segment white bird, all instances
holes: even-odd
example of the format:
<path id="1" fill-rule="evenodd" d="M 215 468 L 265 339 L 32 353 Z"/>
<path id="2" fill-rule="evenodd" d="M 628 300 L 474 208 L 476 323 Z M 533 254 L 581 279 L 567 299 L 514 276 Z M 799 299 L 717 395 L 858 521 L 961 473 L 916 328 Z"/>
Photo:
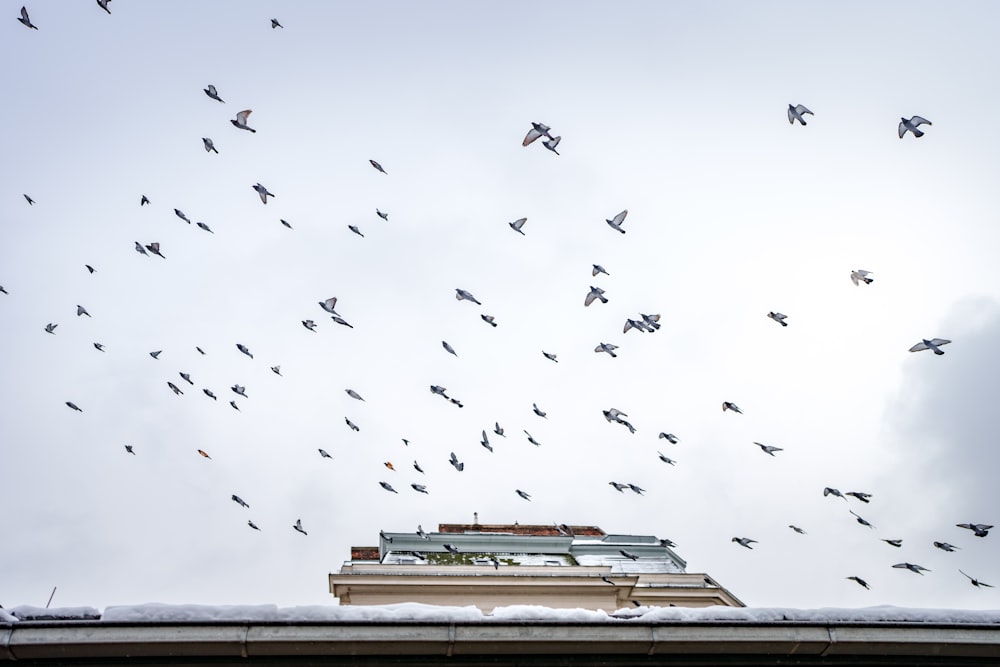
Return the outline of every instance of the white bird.
<path id="1" fill-rule="evenodd" d="M 940 346 L 951 343 L 950 340 L 938 338 L 934 338 L 932 339 L 923 339 L 918 343 L 912 346 L 909 350 L 911 352 L 915 352 L 930 349 L 934 352 L 935 355 L 943 355 L 944 351 L 940 350 Z"/>
<path id="2" fill-rule="evenodd" d="M 508 225 L 515 231 L 521 234 L 521 235 L 525 235 L 522 229 L 528 218 L 520 218 L 512 222 L 509 222 Z"/>
<path id="3" fill-rule="evenodd" d="M 850 277 L 852 281 L 857 287 L 862 281 L 866 284 L 871 284 L 874 279 L 866 277 L 872 272 L 864 270 L 852 270 Z"/>
<path id="4" fill-rule="evenodd" d="M 453 347 L 446 341 L 442 341 L 442 345 L 445 350 L 449 353 L 457 357 L 458 356 Z"/>
<path id="5" fill-rule="evenodd" d="M 763 444 L 758 442 L 754 442 L 754 444 L 761 448 L 764 453 L 768 454 L 773 457 L 775 452 L 784 450 L 781 448 Z"/>
<path id="6" fill-rule="evenodd" d="M 584 305 L 589 306 L 595 300 L 599 300 L 603 303 L 608 303 L 608 299 L 604 295 L 604 290 L 598 287 L 590 286 L 590 290 L 586 296 Z"/>
<path id="7" fill-rule="evenodd" d="M 471 293 L 463 289 L 456 288 L 456 300 L 468 300 L 478 305 L 482 305 Z"/>
<path id="8" fill-rule="evenodd" d="M 345 392 L 351 397 L 357 400 L 361 401 L 365 400 L 359 393 L 352 389 L 345 389 Z"/>
<path id="9" fill-rule="evenodd" d="M 611 357 L 616 358 L 617 356 L 614 351 L 618 346 L 602 342 L 594 349 L 595 353 L 605 352 L 611 356 Z"/>
<path id="10" fill-rule="evenodd" d="M 775 312 L 771 311 L 766 315 L 784 327 L 788 326 L 786 321 L 787 316 L 779 312 Z"/>
<path id="11" fill-rule="evenodd" d="M 255 133 L 257 131 L 247 125 L 247 121 L 253 110 L 248 109 L 239 112 L 236 116 L 236 118 L 230 121 L 235 127 Z"/>
<path id="12" fill-rule="evenodd" d="M 789 104 L 788 106 L 787 115 L 789 123 L 794 125 L 794 121 L 798 120 L 803 127 L 807 124 L 803 116 L 803 114 L 815 115 L 803 105 L 799 104 L 795 106 Z"/>
<path id="13" fill-rule="evenodd" d="M 550 139 L 552 138 L 549 132 L 551 128 L 541 123 L 532 122 L 532 129 L 528 131 L 522 143 L 522 146 L 528 146 L 540 137 L 544 136 Z"/>
<path id="14" fill-rule="evenodd" d="M 749 549 L 754 549 L 751 545 L 753 543 L 757 543 L 757 541 L 749 538 L 743 537 L 733 537 L 731 541 L 740 544 L 740 545 Z"/>
<path id="15" fill-rule="evenodd" d="M 931 121 L 916 115 L 908 119 L 902 117 L 898 127 L 898 135 L 901 140 L 907 131 L 912 132 L 914 136 L 918 138 L 923 136 L 924 132 L 919 129 L 919 126 L 923 124 L 932 125 Z"/>
<path id="16" fill-rule="evenodd" d="M 215 86 L 210 83 L 207 88 L 203 89 L 206 95 L 213 99 L 218 101 L 224 104 L 224 102 L 218 94 L 217 90 Z"/>
<path id="17" fill-rule="evenodd" d="M 627 209 L 618 214 L 612 219 L 606 221 L 611 228 L 616 230 L 623 234 L 626 232 L 621 227 L 628 212 Z"/>
<path id="18" fill-rule="evenodd" d="M 206 152 L 214 152 L 217 154 L 220 152 L 215 148 L 213 140 L 210 138 L 202 137 L 203 143 Z"/>
<path id="19" fill-rule="evenodd" d="M 307 535 L 307 532 L 303 529 L 302 524 L 300 519 L 298 519 L 293 526 L 294 529 L 304 535 Z"/>
<path id="20" fill-rule="evenodd" d="M 21 16 L 17 20 L 27 27 L 33 29 L 38 30 L 37 26 L 33 25 L 30 20 L 29 15 L 24 5 L 20 11 Z"/>
<path id="21" fill-rule="evenodd" d="M 258 193 L 262 202 L 266 205 L 267 203 L 267 197 L 274 197 L 273 193 L 270 193 L 267 188 L 258 182 L 251 187 Z"/>
<path id="22" fill-rule="evenodd" d="M 560 155 L 556 149 L 561 140 L 561 136 L 557 136 L 550 139 L 543 140 L 543 146 L 557 155 Z"/>

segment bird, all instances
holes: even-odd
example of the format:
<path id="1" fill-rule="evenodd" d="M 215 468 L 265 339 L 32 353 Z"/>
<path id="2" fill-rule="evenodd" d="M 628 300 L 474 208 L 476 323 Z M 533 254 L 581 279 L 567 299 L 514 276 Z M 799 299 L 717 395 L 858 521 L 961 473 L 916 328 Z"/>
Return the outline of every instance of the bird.
<path id="1" fill-rule="evenodd" d="M 597 353 L 605 352 L 614 358 L 617 358 L 617 354 L 613 351 L 619 347 L 613 344 L 601 342 L 594 348 L 594 352 Z"/>
<path id="2" fill-rule="evenodd" d="M 849 576 L 844 579 L 853 580 L 861 586 L 865 588 L 871 590 L 867 582 L 859 577 L 855 576 Z"/>
<path id="3" fill-rule="evenodd" d="M 658 456 L 660 460 L 671 465 L 675 465 L 675 461 L 669 458 L 660 452 L 658 450 Z"/>
<path id="4" fill-rule="evenodd" d="M 22 6 L 20 12 L 21 16 L 17 20 L 27 27 L 33 29 L 38 30 L 37 26 L 34 25 L 31 21 L 28 13 L 25 6 Z M 34 203 L 29 200 L 29 203 Z"/>
<path id="5" fill-rule="evenodd" d="M 549 134 L 550 127 L 541 123 L 532 122 L 532 129 L 529 130 L 522 143 L 522 146 L 528 146 L 539 138 L 544 136 L 550 139 L 552 138 L 550 132 Z"/>
<path id="6" fill-rule="evenodd" d="M 528 501 L 531 501 L 531 495 L 526 492 L 516 488 L 515 492 L 522 498 Z"/>
<path id="7" fill-rule="evenodd" d="M 906 569 L 910 570 L 912 572 L 922 575 L 922 571 L 932 571 L 917 564 L 913 564 L 908 562 L 899 563 L 892 566 L 893 568 Z"/>
<path id="8" fill-rule="evenodd" d="M 806 534 L 806 531 L 805 531 L 801 528 L 797 526 L 790 524 L 788 527 L 798 534 Z"/>
<path id="9" fill-rule="evenodd" d="M 135 242 L 135 249 L 138 253 L 148 257 L 148 254 L 142 244 L 138 242 Z"/>
<path id="10" fill-rule="evenodd" d="M 48 323 L 45 327 L 44 329 L 46 332 L 54 335 L 56 327 L 59 325 L 55 323 Z"/>
<path id="11" fill-rule="evenodd" d="M 387 175 L 387 173 L 383 167 L 382 168 L 381 164 L 374 160 L 369 159 L 369 161 L 373 168 L 382 173 Z"/>
<path id="12" fill-rule="evenodd" d="M 543 350 L 542 353 L 544 357 L 554 362 L 558 363 L 557 356 L 558 355 L 554 353 L 550 353 Z"/>
<path id="13" fill-rule="evenodd" d="M 127 453 L 134 455 L 135 455 L 135 453 L 132 445 L 125 444 L 124 447 Z"/>
<path id="14" fill-rule="evenodd" d="M 328 458 L 332 459 L 333 457 L 325 450 L 321 448 L 318 448 L 318 451 L 322 458 Z"/>
<path id="15" fill-rule="evenodd" d="M 920 116 L 915 115 L 909 119 L 902 118 L 898 126 L 898 135 L 901 140 L 907 131 L 912 132 L 915 137 L 920 139 L 925 133 L 919 129 L 919 126 L 923 124 L 932 125 L 932 122 Z"/>
<path id="16" fill-rule="evenodd" d="M 216 88 L 213 84 L 208 84 L 207 88 L 203 89 L 206 95 L 211 98 L 221 103 L 225 103 L 224 102 L 219 95 Z"/>
<path id="17" fill-rule="evenodd" d="M 245 391 L 245 386 L 237 385 L 239 384 L 234 384 L 231 388 L 232 391 L 238 395 L 243 396 L 241 397 L 247 398 Z"/>
<path id="18" fill-rule="evenodd" d="M 215 152 L 217 155 L 219 152 L 214 145 L 214 141 L 210 138 L 204 137 L 202 139 L 204 147 L 207 152 Z"/>
<path id="19" fill-rule="evenodd" d="M 802 126 L 808 125 L 803 117 L 803 114 L 815 115 L 803 105 L 799 104 L 794 106 L 789 103 L 787 111 L 787 115 L 789 123 L 794 125 L 794 121 L 798 120 Z"/>
<path id="20" fill-rule="evenodd" d="M 601 303 L 608 303 L 608 299 L 602 295 L 605 293 L 603 289 L 597 287 L 591 286 L 589 291 L 585 298 L 584 306 L 589 306 L 595 300 L 599 299 Z"/>
<path id="21" fill-rule="evenodd" d="M 857 286 L 862 282 L 866 284 L 870 284 L 875 280 L 867 277 L 872 272 L 864 270 L 852 270 L 850 277 L 853 283 Z"/>
<path id="22" fill-rule="evenodd" d="M 616 586 L 616 585 L 611 579 L 606 576 L 602 576 L 600 577 L 602 581 L 611 585 Z"/>
<path id="23" fill-rule="evenodd" d="M 621 227 L 628 212 L 626 209 L 616 215 L 611 219 L 606 221 L 611 228 L 616 230 L 623 234 L 625 233 L 625 230 L 621 228 Z"/>
<path id="24" fill-rule="evenodd" d="M 866 493 L 864 492 L 850 491 L 845 493 L 845 495 L 851 496 L 856 498 L 862 502 L 869 503 L 872 494 Z"/>
<path id="25" fill-rule="evenodd" d="M 592 276 L 596 277 L 598 274 L 602 274 L 610 276 L 604 267 L 598 264 L 592 264 Z"/>
<path id="26" fill-rule="evenodd" d="M 83 412 L 81 408 L 80 408 L 74 403 L 70 401 L 66 401 L 65 404 L 71 409 L 75 411 L 82 412 Z"/>
<path id="27" fill-rule="evenodd" d="M 538 416 L 543 418 L 547 418 L 547 413 L 543 411 L 539 408 L 538 407 L 536 403 L 533 403 L 532 408 L 533 408 L 533 412 Z"/>
<path id="28" fill-rule="evenodd" d="M 316 323 L 310 319 L 302 320 L 301 322 L 303 326 L 312 332 L 315 332 L 316 327 Z"/>
<path id="29" fill-rule="evenodd" d="M 248 109 L 239 112 L 236 116 L 236 118 L 229 121 L 235 126 L 235 127 L 255 133 L 255 129 L 248 126 L 247 121 L 253 110 Z"/>
<path id="30" fill-rule="evenodd" d="M 456 299 L 460 301 L 463 300 L 468 300 L 478 305 L 482 305 L 471 293 L 463 289 L 456 288 Z"/>
<path id="31" fill-rule="evenodd" d="M 395 471 L 394 465 L 389 461 L 387 461 L 382 464 L 386 467 L 386 468 L 392 471 Z"/>
<path id="32" fill-rule="evenodd" d="M 522 228 L 528 219 L 523 217 L 507 224 L 516 232 L 520 233 L 521 235 L 525 235 Z"/>
<path id="33" fill-rule="evenodd" d="M 632 483 L 628 483 L 627 485 L 632 491 L 638 495 L 644 495 L 645 491 L 646 490 Z"/>
<path id="34" fill-rule="evenodd" d="M 248 526 L 253 529 L 258 531 L 262 530 L 251 520 L 248 520 Z"/>
<path id="35" fill-rule="evenodd" d="M 623 494 L 623 489 L 629 485 L 613 481 L 612 481 L 608 484 L 612 486 L 619 492 Z"/>
<path id="36" fill-rule="evenodd" d="M 775 452 L 780 451 L 784 450 L 781 448 L 763 444 L 758 442 L 752 443 L 756 445 L 765 453 L 773 457 Z"/>
<path id="37" fill-rule="evenodd" d="M 550 139 L 543 140 L 543 146 L 557 155 L 560 155 L 556 149 L 561 140 L 561 136 L 557 136 Z"/>
<path id="38" fill-rule="evenodd" d="M 210 233 L 214 233 L 213 231 L 206 223 L 202 222 L 197 222 L 196 225 L 201 229 Z"/>
<path id="39" fill-rule="evenodd" d="M 393 543 L 393 538 L 385 533 L 383 530 L 380 530 L 380 538 L 385 541 L 389 543 Z"/>
<path id="40" fill-rule="evenodd" d="M 181 395 L 184 393 L 172 382 L 167 380 L 167 384 L 170 389 L 176 394 L 174 395 Z"/>
<path id="41" fill-rule="evenodd" d="M 629 416 L 625 413 L 615 408 L 611 408 L 602 412 L 607 422 L 616 422 L 624 425 L 631 431 L 629 432 L 635 434 L 635 428 L 627 421 L 623 417 Z"/>
<path id="42" fill-rule="evenodd" d="M 771 311 L 766 315 L 784 327 L 788 326 L 787 322 L 785 322 L 787 316 L 779 312 L 775 312 Z"/>
<path id="43" fill-rule="evenodd" d="M 89 274 L 92 274 L 96 272 L 96 269 L 92 266 L 88 264 L 85 264 L 85 268 L 88 270 Z"/>
<path id="44" fill-rule="evenodd" d="M 908 350 L 911 352 L 916 352 L 928 349 L 931 349 L 935 355 L 943 355 L 944 351 L 940 349 L 940 347 L 951 342 L 950 340 L 938 338 L 934 338 L 932 339 L 923 339 Z"/>
<path id="45" fill-rule="evenodd" d="M 619 549 L 619 553 L 626 558 L 633 561 L 637 561 L 639 558 L 639 556 L 624 549 Z"/>
<path id="46" fill-rule="evenodd" d="M 249 351 L 248 347 L 240 343 L 236 343 L 236 346 L 239 351 L 247 356 L 253 360 L 253 354 Z"/>
<path id="47" fill-rule="evenodd" d="M 446 341 L 442 341 L 442 345 L 445 350 L 449 353 L 457 357 L 458 356 L 456 352 L 452 346 Z"/>
<path id="48" fill-rule="evenodd" d="M 104 344 L 98 342 L 94 342 L 93 345 L 98 351 L 100 351 L 104 352 Z"/>
<path id="49" fill-rule="evenodd" d="M 495 317 L 490 315 L 482 314 L 480 316 L 482 320 L 491 326 L 495 328 L 499 325 L 495 322 Z"/>
<path id="50" fill-rule="evenodd" d="M 275 197 L 265 186 L 258 182 L 254 185 L 252 187 L 258 194 L 263 204 L 267 205 L 267 197 Z"/>
<path id="51" fill-rule="evenodd" d="M 840 498 L 846 500 L 842 493 L 837 489 L 830 487 L 825 487 L 823 491 L 823 496 L 825 497 L 829 495 L 832 495 Z"/>
<path id="52" fill-rule="evenodd" d="M 111 0 L 96 0 L 99 7 L 106 11 L 110 15 L 111 13 L 108 4 Z"/>
<path id="53" fill-rule="evenodd" d="M 76 313 L 78 317 L 82 315 L 86 315 L 88 317 L 92 317 L 86 309 L 86 308 L 80 305 L 76 305 L 77 310 Z"/>
<path id="54" fill-rule="evenodd" d="M 140 201 L 140 206 L 143 206 L 149 204 L 150 202 L 149 198 L 146 195 L 142 195 Z"/>
<path id="55" fill-rule="evenodd" d="M 271 21 L 271 25 L 272 29 L 279 28 L 285 29 L 284 28 L 284 26 L 280 24 L 278 20 L 276 18 L 272 18 Z"/>
<path id="56" fill-rule="evenodd" d="M 382 481 L 379 482 L 379 483 L 381 487 L 387 491 L 394 493 L 398 493 L 392 486 L 392 485 L 386 482 Z"/>
<path id="57" fill-rule="evenodd" d="M 677 547 L 677 544 L 670 540 L 662 537 L 659 541 L 660 546 L 668 547 L 673 548 Z"/>
<path id="58" fill-rule="evenodd" d="M 150 356 L 154 359 L 158 360 L 159 355 L 162 354 L 162 350 L 157 350 L 149 353 L 149 357 Z"/>
<path id="59" fill-rule="evenodd" d="M 337 297 L 331 297 L 323 301 L 318 302 L 319 306 L 328 313 L 335 315 L 337 314 L 335 309 L 337 301 Z"/>
<path id="60" fill-rule="evenodd" d="M 505 437 L 504 433 L 504 429 L 500 426 L 498 422 L 496 422 L 495 425 L 493 432 L 500 436 Z"/>
<path id="61" fill-rule="evenodd" d="M 430 391 L 435 394 L 439 395 L 446 399 L 448 398 L 445 392 L 447 391 L 446 388 L 436 385 L 430 385 Z"/>
<path id="62" fill-rule="evenodd" d="M 956 524 L 957 527 L 965 528 L 973 531 L 974 535 L 978 537 L 984 537 L 988 535 L 989 530 L 993 528 L 993 525 L 980 524 L 964 523 L 962 524 Z"/>
<path id="63" fill-rule="evenodd" d="M 356 225 L 348 225 L 349 230 L 358 235 L 364 238 L 364 235 L 359 229 Z"/>
<path id="64" fill-rule="evenodd" d="M 946 542 L 942 542 L 934 541 L 933 544 L 935 547 L 947 552 L 953 552 L 960 548 Z"/>
<path id="65" fill-rule="evenodd" d="M 623 330 L 623 334 L 632 329 L 636 329 L 642 332 L 652 332 L 655 330 L 643 321 L 627 318 Z"/>
<path id="66" fill-rule="evenodd" d="M 411 487 L 416 491 L 420 493 L 427 494 L 429 495 L 429 493 L 426 489 L 425 485 L 414 483 L 410 483 Z"/>
<path id="67" fill-rule="evenodd" d="M 417 536 L 421 539 L 428 540 L 430 539 L 429 535 L 423 530 L 421 525 L 418 524 L 417 530 L 416 532 Z"/>
<path id="68" fill-rule="evenodd" d="M 175 207 L 174 211 L 175 215 L 187 223 L 191 225 L 191 220 L 187 217 L 185 213 Z"/>
<path id="69" fill-rule="evenodd" d="M 203 450 L 199 449 L 197 449 L 197 451 L 202 457 L 207 459 L 211 459 L 211 457 L 208 453 Z"/>
<path id="70" fill-rule="evenodd" d="M 151 253 L 165 259 L 165 257 L 160 251 L 160 242 L 153 242 L 144 246 Z"/>
<path id="71" fill-rule="evenodd" d="M 301 519 L 297 519 L 297 520 L 293 526 L 293 529 L 300 533 L 307 536 L 307 532 L 303 529 L 301 521 Z"/>
<path id="72" fill-rule="evenodd" d="M 243 507 L 249 509 L 249 504 L 245 502 L 242 498 L 237 495 L 233 494 L 231 497 L 232 500 Z"/>
<path id="73" fill-rule="evenodd" d="M 480 444 L 486 449 L 491 452 L 494 452 L 493 448 L 489 442 L 487 434 L 485 430 L 482 430 L 482 438 Z"/>
<path id="74" fill-rule="evenodd" d="M 381 212 L 377 207 L 376 212 L 377 216 L 381 218 L 386 221 L 388 221 L 389 215 L 388 213 Z"/>
<path id="75" fill-rule="evenodd" d="M 361 401 L 366 401 L 359 393 L 352 389 L 345 389 L 345 393 L 353 399 Z"/>
<path id="76" fill-rule="evenodd" d="M 743 414 L 742 410 L 734 403 L 725 400 L 722 404 L 722 410 L 725 411 L 729 410 L 735 412 L 739 414 Z"/>
<path id="77" fill-rule="evenodd" d="M 360 430 L 359 427 L 352 422 L 347 418 L 345 416 L 345 421 L 349 428 L 354 431 L 357 432 Z"/>
<path id="78" fill-rule="evenodd" d="M 270 368 L 276 375 L 281 376 L 280 365 L 275 365 L 277 366 L 271 366 Z"/>
<path id="79" fill-rule="evenodd" d="M 450 553 L 455 554 L 459 554 L 459 549 L 455 546 L 449 543 L 444 543 L 442 546 Z"/>
<path id="80" fill-rule="evenodd" d="M 421 467 L 415 459 L 413 463 L 413 468 L 418 472 L 422 474 L 425 474 L 425 472 Z"/>
<path id="81" fill-rule="evenodd" d="M 279 219 L 280 223 L 289 229 L 293 229 L 290 223 L 283 219 Z"/>
<path id="82" fill-rule="evenodd" d="M 680 440 L 676 436 L 670 433 L 661 432 L 658 437 L 660 439 L 666 439 L 669 443 L 674 444 L 678 444 Z"/>
<path id="83" fill-rule="evenodd" d="M 903 540 L 901 539 L 888 539 L 882 538 L 881 542 L 883 541 L 894 547 L 901 548 Z"/>
<path id="84" fill-rule="evenodd" d="M 958 571 L 969 579 L 971 584 L 976 587 L 994 587 L 994 586 L 978 580 L 972 577 L 963 571 L 960 570 Z"/>
<path id="85" fill-rule="evenodd" d="M 457 457 L 453 451 L 450 454 L 449 462 L 456 470 L 460 472 L 464 470 L 464 463 L 459 461 Z"/>
<path id="86" fill-rule="evenodd" d="M 210 390 L 206 388 L 203 388 L 203 393 L 207 396 L 211 398 L 213 400 L 217 400 L 217 398 L 215 394 Z"/>
<path id="87" fill-rule="evenodd" d="M 3 286 L 0 286 L 0 293 L 7 294 L 9 294 L 6 289 L 3 288 Z"/>
<path id="88" fill-rule="evenodd" d="M 534 439 L 530 433 L 525 430 L 524 431 L 525 435 L 526 434 L 528 441 L 532 444 L 536 446 L 541 446 L 541 443 Z"/>
<path id="89" fill-rule="evenodd" d="M 240 411 L 240 409 L 234 400 L 230 400 L 229 404 L 232 408 L 238 411 Z"/>
<path id="90" fill-rule="evenodd" d="M 749 538 L 743 537 L 733 537 L 731 541 L 749 549 L 754 549 L 751 545 L 753 543 L 757 543 L 757 541 Z"/>

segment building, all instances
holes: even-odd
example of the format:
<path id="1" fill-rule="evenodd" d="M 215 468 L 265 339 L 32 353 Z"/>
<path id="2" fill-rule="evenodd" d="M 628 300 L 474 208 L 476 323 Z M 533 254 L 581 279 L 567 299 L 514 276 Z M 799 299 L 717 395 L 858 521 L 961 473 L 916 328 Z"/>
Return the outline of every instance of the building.
<path id="1" fill-rule="evenodd" d="M 440 524 L 436 533 L 381 533 L 378 547 L 352 547 L 351 560 L 329 578 L 330 591 L 344 605 L 380 605 L 407 602 L 456 606 L 473 605 L 487 613 L 500 606 L 536 605 L 557 609 L 585 609 L 611 612 L 629 606 L 656 606 L 703 607 L 715 605 L 743 607 L 743 603 L 706 573 L 686 573 L 686 563 L 671 548 L 672 542 L 652 536 L 607 534 L 597 526 L 494 525 L 474 524 Z"/>

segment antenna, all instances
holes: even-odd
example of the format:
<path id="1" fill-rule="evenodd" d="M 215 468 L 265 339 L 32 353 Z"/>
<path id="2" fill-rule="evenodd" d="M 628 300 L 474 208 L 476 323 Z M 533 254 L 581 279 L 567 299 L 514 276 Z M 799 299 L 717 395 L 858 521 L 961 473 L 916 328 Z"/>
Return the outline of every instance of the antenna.
<path id="1" fill-rule="evenodd" d="M 45 608 L 48 609 L 54 596 L 57 587 L 54 586 L 51 593 L 47 603 L 46 604 Z"/>

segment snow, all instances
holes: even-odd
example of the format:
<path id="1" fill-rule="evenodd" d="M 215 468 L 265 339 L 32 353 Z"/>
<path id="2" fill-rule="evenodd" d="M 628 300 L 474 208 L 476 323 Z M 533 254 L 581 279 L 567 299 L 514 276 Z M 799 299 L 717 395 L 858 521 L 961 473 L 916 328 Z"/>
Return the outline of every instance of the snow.
<path id="1" fill-rule="evenodd" d="M 96 619 L 100 617 L 100 612 L 94 607 L 65 607 L 49 608 L 26 605 L 20 605 L 7 610 L 9 614 L 14 616 L 16 620 L 22 619 L 27 620 L 75 620 Z M 1 617 L 0 620 L 8 620 Z"/>

